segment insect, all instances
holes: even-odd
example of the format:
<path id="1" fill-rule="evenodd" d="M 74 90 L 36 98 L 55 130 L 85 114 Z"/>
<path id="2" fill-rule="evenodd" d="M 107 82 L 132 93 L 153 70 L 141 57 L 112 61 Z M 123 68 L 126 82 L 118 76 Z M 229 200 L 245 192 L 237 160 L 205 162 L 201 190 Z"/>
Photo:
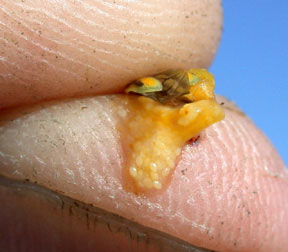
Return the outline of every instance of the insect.
<path id="1" fill-rule="evenodd" d="M 188 70 L 170 70 L 154 75 L 155 76 L 141 78 L 132 83 L 126 88 L 125 93 L 134 93 L 145 96 L 164 104 L 174 105 L 178 105 L 180 103 L 185 103 L 193 102 L 198 100 L 207 99 L 214 99 L 214 93 L 215 83 L 213 75 L 205 69 L 192 69 Z"/>

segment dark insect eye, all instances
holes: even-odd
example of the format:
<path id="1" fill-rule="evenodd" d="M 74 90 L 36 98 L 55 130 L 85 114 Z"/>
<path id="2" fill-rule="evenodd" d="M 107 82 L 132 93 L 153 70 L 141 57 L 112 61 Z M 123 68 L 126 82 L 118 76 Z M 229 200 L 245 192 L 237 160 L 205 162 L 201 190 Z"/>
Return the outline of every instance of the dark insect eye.
<path id="1" fill-rule="evenodd" d="M 141 81 L 137 81 L 133 83 L 135 84 L 135 85 L 140 87 L 144 85 L 143 84 Z"/>

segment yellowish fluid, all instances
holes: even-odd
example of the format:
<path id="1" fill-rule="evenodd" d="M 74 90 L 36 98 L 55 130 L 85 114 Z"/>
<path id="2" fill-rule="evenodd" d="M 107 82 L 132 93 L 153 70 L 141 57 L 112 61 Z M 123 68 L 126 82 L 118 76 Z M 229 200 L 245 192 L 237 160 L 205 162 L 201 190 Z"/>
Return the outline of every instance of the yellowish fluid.
<path id="1" fill-rule="evenodd" d="M 220 105 L 216 103 L 214 99 L 202 100 L 176 107 L 172 107 L 165 105 L 143 96 L 134 96 L 129 98 L 129 109 L 132 113 L 128 123 L 128 166 L 130 179 L 132 179 L 137 190 L 145 191 L 151 189 L 159 190 L 164 186 L 169 176 L 175 167 L 177 158 L 181 153 L 182 148 L 189 139 L 199 134 L 200 131 L 212 124 L 224 118 L 224 112 Z"/>

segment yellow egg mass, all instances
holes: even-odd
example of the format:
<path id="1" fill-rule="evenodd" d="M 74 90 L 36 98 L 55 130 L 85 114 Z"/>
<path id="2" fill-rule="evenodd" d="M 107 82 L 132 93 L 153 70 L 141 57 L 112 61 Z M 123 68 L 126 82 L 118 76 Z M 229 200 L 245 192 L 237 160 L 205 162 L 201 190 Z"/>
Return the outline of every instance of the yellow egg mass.
<path id="1" fill-rule="evenodd" d="M 164 186 L 167 179 L 176 166 L 177 157 L 181 154 L 182 148 L 189 139 L 198 135 L 200 131 L 212 124 L 224 118 L 224 112 L 221 106 L 215 100 L 210 98 L 202 100 L 176 107 L 164 105 L 147 97 L 141 96 L 130 96 L 128 103 L 131 116 L 127 124 L 128 130 L 128 169 L 128 173 L 138 191 L 143 191 L 151 189 L 160 189 Z"/>

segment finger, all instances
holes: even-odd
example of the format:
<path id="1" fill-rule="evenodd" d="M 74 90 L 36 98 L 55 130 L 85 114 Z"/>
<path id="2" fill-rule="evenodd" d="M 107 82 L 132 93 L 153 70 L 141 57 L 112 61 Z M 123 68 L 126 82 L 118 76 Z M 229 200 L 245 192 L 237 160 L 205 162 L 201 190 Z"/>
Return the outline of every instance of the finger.
<path id="1" fill-rule="evenodd" d="M 139 77 L 172 68 L 208 67 L 216 51 L 221 31 L 221 11 L 220 0 L 203 1 L 199 0 L 163 1 L 104 1 L 100 0 L 94 1 L 89 0 L 81 1 L 46 1 L 44 5 L 42 1 L 11 1 L 7 0 L 1 2 L 0 13 L 0 30 L 3 35 L 0 40 L 0 108 L 45 100 L 70 96 L 87 95 L 119 91 L 129 82 Z"/>
<path id="2" fill-rule="evenodd" d="M 287 173 L 281 160 L 269 142 L 247 117 L 232 107 L 226 107 L 226 119 L 203 132 L 198 144 L 186 146 L 167 189 L 161 193 L 144 197 L 125 191 L 122 174 L 126 157 L 122 148 L 123 138 L 119 138 L 117 127 L 122 104 L 120 99 L 101 97 L 38 105 L 32 108 L 14 112 L 10 111 L 2 115 L 0 144 L 1 156 L 1 174 L 6 177 L 22 180 L 26 179 L 79 200 L 96 206 L 144 225 L 164 232 L 198 246 L 221 251 L 286 251 L 288 247 L 286 236 L 288 229 L 287 225 L 288 213 L 288 204 L 286 200 L 288 192 L 288 184 Z"/>

